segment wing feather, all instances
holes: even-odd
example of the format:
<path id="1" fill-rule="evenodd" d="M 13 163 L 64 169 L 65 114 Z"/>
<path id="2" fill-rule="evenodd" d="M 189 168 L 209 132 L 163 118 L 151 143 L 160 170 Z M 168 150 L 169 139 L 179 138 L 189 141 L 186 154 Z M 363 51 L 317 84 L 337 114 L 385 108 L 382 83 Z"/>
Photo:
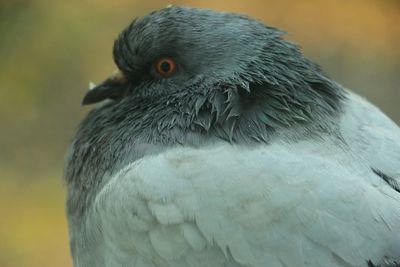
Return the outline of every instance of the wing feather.
<path id="1" fill-rule="evenodd" d="M 364 158 L 370 165 L 372 169 L 379 171 L 392 178 L 398 184 L 400 184 L 400 128 L 390 119 L 375 106 L 359 96 L 349 92 L 348 95 L 348 100 L 345 104 L 345 112 L 340 125 L 343 137 L 355 153 Z"/>

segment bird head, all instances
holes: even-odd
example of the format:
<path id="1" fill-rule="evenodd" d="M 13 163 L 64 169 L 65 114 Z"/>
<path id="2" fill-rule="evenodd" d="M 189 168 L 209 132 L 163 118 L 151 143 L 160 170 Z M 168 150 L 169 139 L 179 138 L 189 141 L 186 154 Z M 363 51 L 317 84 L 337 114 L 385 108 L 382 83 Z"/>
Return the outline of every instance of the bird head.
<path id="1" fill-rule="evenodd" d="M 146 99 L 151 102 L 165 102 L 179 98 L 177 102 L 187 102 L 190 95 L 200 94 L 213 95 L 218 92 L 222 92 L 224 101 L 228 105 L 223 108 L 226 113 L 236 116 L 244 112 L 247 106 L 259 105 L 262 99 L 271 102 L 269 108 L 277 112 L 288 109 L 294 111 L 299 108 L 297 104 L 303 105 L 304 111 L 296 113 L 297 117 L 305 119 L 311 115 L 304 112 L 312 109 L 318 101 L 328 113 L 335 110 L 338 91 L 332 83 L 317 66 L 303 57 L 297 46 L 284 40 L 282 31 L 268 26 L 259 21 L 243 15 L 201 9 L 172 6 L 149 14 L 142 18 L 134 20 L 119 36 L 115 42 L 113 52 L 114 60 L 118 69 L 113 75 L 87 92 L 82 104 L 89 104 L 108 99 L 118 102 L 125 99 L 132 99 Z M 215 96 L 210 105 L 217 106 L 222 99 Z M 198 113 L 199 107 L 186 107 Z"/>
<path id="2" fill-rule="evenodd" d="M 170 7 L 152 13 L 142 18 L 134 20 L 119 36 L 114 45 L 113 54 L 118 71 L 104 82 L 89 91 L 83 102 L 85 104 L 97 102 L 108 98 L 118 100 L 128 95 L 158 97 L 191 88 L 200 80 L 203 84 L 211 85 L 239 81 L 244 87 L 248 87 L 249 80 L 263 79 L 266 74 L 263 70 L 264 64 L 268 64 L 264 57 L 271 44 L 280 40 L 281 32 L 275 29 L 267 27 L 258 21 L 242 15 L 227 13 L 221 13 L 209 10 L 178 7 Z M 274 60 L 274 50 L 270 52 L 269 60 Z M 271 76 L 277 71 L 271 69 Z"/>

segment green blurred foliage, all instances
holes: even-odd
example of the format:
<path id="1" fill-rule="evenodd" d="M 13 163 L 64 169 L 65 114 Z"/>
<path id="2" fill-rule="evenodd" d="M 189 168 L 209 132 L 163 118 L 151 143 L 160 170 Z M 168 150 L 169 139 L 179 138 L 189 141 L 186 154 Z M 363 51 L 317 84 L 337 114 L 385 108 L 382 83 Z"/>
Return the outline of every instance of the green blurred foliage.
<path id="1" fill-rule="evenodd" d="M 3 216 L 0 220 L 0 267 L 34 266 L 70 266 L 66 221 L 64 217 L 64 187 L 61 179 L 64 153 L 79 121 L 90 108 L 79 106 L 89 80 L 98 82 L 107 77 L 115 68 L 111 55 L 113 41 L 121 29 L 135 17 L 170 4 L 179 4 L 245 13 L 261 19 L 271 25 L 282 28 L 291 33 L 287 38 L 301 44 L 306 55 L 321 65 L 332 78 L 368 98 L 379 106 L 398 123 L 400 122 L 400 108 L 398 103 L 400 98 L 400 26 L 400 0 L 338 0 L 228 1 L 148 1 L 122 0 L 118 1 L 94 0 L 55 1 L 51 0 L 0 0 L 0 203 L 0 209 Z"/>

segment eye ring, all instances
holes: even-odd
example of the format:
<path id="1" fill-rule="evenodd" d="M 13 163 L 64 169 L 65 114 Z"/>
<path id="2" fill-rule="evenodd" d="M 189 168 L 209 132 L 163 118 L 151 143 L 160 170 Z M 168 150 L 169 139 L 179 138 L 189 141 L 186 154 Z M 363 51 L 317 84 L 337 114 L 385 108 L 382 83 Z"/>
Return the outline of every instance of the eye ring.
<path id="1" fill-rule="evenodd" d="M 155 63 L 154 67 L 156 72 L 161 76 L 165 78 L 172 76 L 176 71 L 177 67 L 176 63 L 174 59 L 170 57 L 160 57 Z"/>

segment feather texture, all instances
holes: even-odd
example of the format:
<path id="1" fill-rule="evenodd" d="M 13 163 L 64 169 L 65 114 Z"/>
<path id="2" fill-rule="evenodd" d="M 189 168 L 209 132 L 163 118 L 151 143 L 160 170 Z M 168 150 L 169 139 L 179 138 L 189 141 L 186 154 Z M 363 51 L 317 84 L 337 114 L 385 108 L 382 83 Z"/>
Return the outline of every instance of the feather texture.
<path id="1" fill-rule="evenodd" d="M 137 266 L 322 266 L 366 266 L 369 259 L 373 262 L 382 262 L 385 256 L 400 256 L 390 244 L 400 236 L 400 194 L 371 171 L 370 164 L 374 162 L 372 156 L 380 152 L 381 145 L 374 146 L 374 140 L 363 139 L 361 143 L 370 143 L 369 151 L 360 154 L 348 152 L 359 149 L 359 143 L 353 142 L 349 145 L 344 142 L 339 145 L 335 137 L 323 140 L 288 143 L 282 142 L 254 147 L 234 146 L 225 142 L 199 149 L 180 147 L 152 156 L 148 156 L 130 164 L 111 178 L 96 197 L 91 215 L 88 219 L 89 225 L 98 224 L 105 236 L 104 242 L 113 248 L 100 251 L 107 262 L 123 259 L 120 254 L 129 254 L 127 261 L 110 266 L 131 266 L 132 259 L 140 259 L 149 264 Z M 397 173 L 399 165 L 393 158 L 384 165 L 373 165 L 389 173 Z M 352 132 L 353 136 L 344 129 L 343 136 L 348 143 L 357 136 L 358 132 Z M 355 107 L 343 116 L 343 123 L 349 123 L 353 114 Z M 352 105 L 364 107 L 367 103 L 353 96 Z M 369 110 L 384 119 L 390 124 L 389 120 L 377 110 Z M 398 149 L 394 142 L 390 149 Z M 384 140 L 384 131 L 378 140 Z M 368 152 L 377 149 L 375 154 Z M 355 128 L 363 126 L 353 124 Z M 115 255 L 111 251 L 119 251 Z"/>
<path id="2" fill-rule="evenodd" d="M 182 7 L 170 7 L 152 13 L 135 21 L 120 34 L 114 45 L 113 55 L 122 77 L 117 84 L 107 80 L 89 91 L 83 103 L 93 103 L 109 98 L 113 100 L 91 111 L 78 128 L 66 158 L 65 179 L 68 186 L 67 212 L 70 227 L 71 247 L 75 267 L 119 267 L 181 267 L 227 267 L 378 266 L 393 267 L 400 259 L 400 129 L 378 109 L 333 81 L 315 64 L 304 57 L 296 45 L 284 40 L 281 31 L 243 15 Z M 157 75 L 152 67 L 156 59 L 168 55 L 178 63 L 178 70 L 168 78 Z"/>

